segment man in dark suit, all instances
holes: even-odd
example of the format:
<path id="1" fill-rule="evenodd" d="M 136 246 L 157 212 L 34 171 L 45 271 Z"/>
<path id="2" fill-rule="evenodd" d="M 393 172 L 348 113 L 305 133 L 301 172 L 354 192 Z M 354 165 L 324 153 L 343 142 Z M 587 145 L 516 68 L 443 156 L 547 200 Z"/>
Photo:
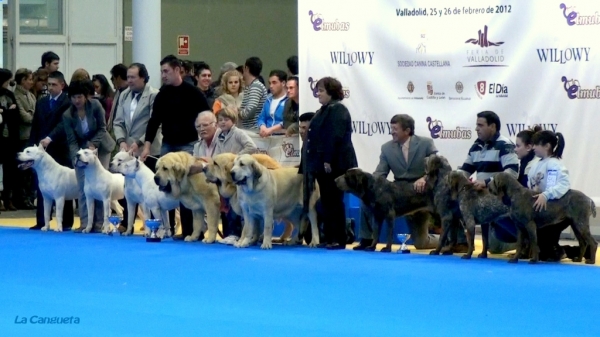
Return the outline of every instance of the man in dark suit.
<path id="1" fill-rule="evenodd" d="M 382 145 L 379 163 L 373 175 L 387 177 L 390 171 L 393 172 L 395 184 L 412 184 L 417 192 L 421 193 L 425 192 L 425 158 L 438 152 L 432 139 L 414 135 L 415 123 L 413 118 L 405 114 L 396 114 L 390 121 L 393 139 Z M 428 234 L 428 228 L 423 221 L 412 221 L 418 219 L 411 217 L 407 217 L 407 222 L 411 231 L 411 235 L 415 246 L 419 249 L 435 248 L 438 242 L 437 238 Z M 361 209 L 360 244 L 353 250 L 363 250 L 370 245 L 373 239 L 372 224 L 373 219 L 368 209 L 363 205 Z"/>
<path id="2" fill-rule="evenodd" d="M 70 101 L 65 92 L 63 92 L 66 84 L 63 73 L 54 70 L 49 76 L 47 85 L 49 94 L 38 100 L 32 123 L 32 128 L 29 141 L 28 146 L 38 145 L 40 142 L 45 147 L 48 154 L 61 165 L 72 168 L 72 164 L 69 158 L 69 150 L 66 142 L 66 138 L 62 125 L 62 115 L 70 107 Z M 44 208 L 43 197 L 38 186 L 37 191 L 37 200 L 36 225 L 29 229 L 38 230 L 44 226 Z M 73 206 L 72 202 L 66 202 L 64 206 L 63 217 L 63 231 L 70 230 L 73 224 Z"/>

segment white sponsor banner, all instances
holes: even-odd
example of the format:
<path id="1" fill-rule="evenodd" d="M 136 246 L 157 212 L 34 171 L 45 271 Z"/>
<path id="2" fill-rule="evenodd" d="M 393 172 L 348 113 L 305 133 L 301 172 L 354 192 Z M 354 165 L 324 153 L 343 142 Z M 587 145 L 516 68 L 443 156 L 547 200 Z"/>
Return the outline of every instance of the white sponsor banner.
<path id="1" fill-rule="evenodd" d="M 600 197 L 600 181 L 594 174 L 599 167 L 597 134 L 600 109 L 600 39 L 594 38 L 600 36 L 600 1 L 504 0 L 403 0 L 366 2 L 343 0 L 303 0 L 298 3 L 300 73 L 300 95 L 302 111 L 314 111 L 319 108 L 315 85 L 319 78 L 330 76 L 340 79 L 346 96 L 343 102 L 351 113 L 354 128 L 353 139 L 360 167 L 371 172 L 377 166 L 380 145 L 391 139 L 389 121 L 394 114 L 405 113 L 415 118 L 415 134 L 432 138 L 441 155 L 447 156 L 454 169 L 463 163 L 470 147 L 477 138 L 475 127 L 477 113 L 486 110 L 496 111 L 501 120 L 501 133 L 515 141 L 516 133 L 538 123 L 545 129 L 563 133 L 567 144 L 562 158 L 571 175 L 571 185 L 592 197 Z"/>
<path id="2" fill-rule="evenodd" d="M 300 163 L 300 156 L 301 148 L 299 136 L 294 137 L 276 136 L 271 136 L 264 138 L 253 132 L 247 131 L 247 133 L 252 138 L 258 149 L 257 153 L 261 153 L 266 154 L 278 161 L 283 167 L 289 167 L 298 166 Z"/>

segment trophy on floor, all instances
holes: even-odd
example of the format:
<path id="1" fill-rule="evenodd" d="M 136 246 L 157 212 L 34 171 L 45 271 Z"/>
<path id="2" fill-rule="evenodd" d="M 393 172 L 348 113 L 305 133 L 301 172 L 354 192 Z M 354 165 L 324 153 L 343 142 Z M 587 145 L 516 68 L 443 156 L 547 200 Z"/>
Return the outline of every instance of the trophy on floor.
<path id="1" fill-rule="evenodd" d="M 150 233 L 146 235 L 146 242 L 161 242 L 161 239 L 158 233 L 162 223 L 162 220 L 156 219 L 148 219 L 146 220 L 145 221 L 145 226 L 150 232 Z"/>
<path id="2" fill-rule="evenodd" d="M 402 244 L 400 248 L 397 252 L 398 253 L 405 254 L 409 254 L 410 252 L 411 251 L 407 248 L 406 243 L 410 238 L 412 236 L 409 234 L 397 234 L 397 237 L 401 244 Z"/>
<path id="3" fill-rule="evenodd" d="M 114 232 L 115 233 L 119 233 L 118 229 L 118 225 L 121 223 L 122 219 L 121 217 L 116 215 L 113 215 L 108 217 L 108 221 L 111 223 L 112 227 L 109 233 L 108 234 L 112 236 Z"/>

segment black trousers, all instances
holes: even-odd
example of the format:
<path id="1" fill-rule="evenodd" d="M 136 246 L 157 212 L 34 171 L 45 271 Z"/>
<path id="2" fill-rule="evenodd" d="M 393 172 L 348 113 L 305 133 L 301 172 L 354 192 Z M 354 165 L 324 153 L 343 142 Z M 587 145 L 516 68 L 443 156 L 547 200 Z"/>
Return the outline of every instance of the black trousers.
<path id="1" fill-rule="evenodd" d="M 319 185 L 322 207 L 323 207 L 325 243 L 330 244 L 336 243 L 345 247 L 347 241 L 345 207 L 343 199 L 345 194 L 335 185 L 335 178 L 343 174 L 343 172 L 333 172 L 328 174 L 323 172 L 315 174 L 315 177 Z"/>
<path id="2" fill-rule="evenodd" d="M 36 223 L 37 226 L 44 226 L 45 222 L 44 217 L 44 201 L 43 196 L 39 188 L 36 174 L 34 174 L 35 183 L 37 191 Z M 74 215 L 73 204 L 72 200 L 66 200 L 64 205 L 63 214 L 63 230 L 67 229 L 72 228 L 74 221 Z"/>

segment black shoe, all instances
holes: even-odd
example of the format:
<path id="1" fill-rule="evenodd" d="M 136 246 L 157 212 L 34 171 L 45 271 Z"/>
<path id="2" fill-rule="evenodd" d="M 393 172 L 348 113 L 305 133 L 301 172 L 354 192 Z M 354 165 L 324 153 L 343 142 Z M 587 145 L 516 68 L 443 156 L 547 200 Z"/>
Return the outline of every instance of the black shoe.
<path id="1" fill-rule="evenodd" d="M 337 243 L 333 243 L 335 244 L 328 245 L 326 249 L 329 250 L 342 250 L 346 248 L 346 246 L 345 244 L 341 245 Z"/>
<path id="2" fill-rule="evenodd" d="M 67 231 L 71 231 L 72 230 L 72 226 L 66 227 L 63 226 L 63 232 Z"/>
<path id="3" fill-rule="evenodd" d="M 29 228 L 29 230 L 41 230 L 42 227 L 44 227 L 44 225 L 36 224 L 36 225 Z"/>
<path id="4" fill-rule="evenodd" d="M 372 242 L 372 239 L 361 239 L 359 245 L 353 248 L 353 250 L 357 251 L 361 251 L 370 246 L 371 246 Z"/>
<path id="5" fill-rule="evenodd" d="M 172 236 L 172 239 L 175 241 L 180 241 L 184 240 L 185 236 L 184 236 L 180 234 Z"/>

